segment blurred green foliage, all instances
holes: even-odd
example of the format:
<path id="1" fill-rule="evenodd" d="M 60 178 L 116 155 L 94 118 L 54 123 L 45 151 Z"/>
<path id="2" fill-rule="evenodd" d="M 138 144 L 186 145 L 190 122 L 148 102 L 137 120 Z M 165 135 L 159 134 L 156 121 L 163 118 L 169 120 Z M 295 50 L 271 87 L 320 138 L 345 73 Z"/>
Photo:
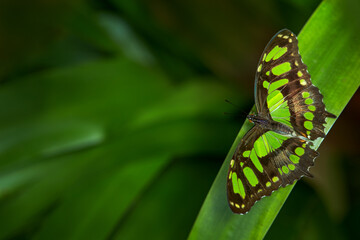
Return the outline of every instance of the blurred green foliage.
<path id="1" fill-rule="evenodd" d="M 267 41 L 278 30 L 286 27 L 298 33 L 320 1 L 249 1 L 228 0 L 224 1 L 108 0 L 84 0 L 22 1 L 2 0 L 0 6 L 0 239 L 183 239 L 187 237 L 210 187 L 245 117 L 243 113 L 249 111 L 253 103 L 253 82 L 257 61 Z M 326 216 L 328 225 L 339 231 L 349 232 L 349 238 L 358 233 L 352 220 L 359 212 L 359 178 L 355 170 L 360 168 L 353 156 L 358 156 L 351 146 L 344 143 L 336 147 L 348 137 L 342 136 L 340 140 L 335 137 L 332 144 L 337 161 L 333 161 L 335 165 L 342 161 L 342 167 L 333 169 L 341 181 L 352 183 L 343 192 L 352 201 L 329 202 L 328 184 L 310 187 L 301 181 L 294 190 L 295 199 L 291 196 L 284 216 L 280 215 L 269 235 L 281 238 L 283 220 L 297 221 L 298 206 L 305 201 L 312 201 L 322 206 L 314 218 L 315 224 Z M 314 225 L 309 226 L 309 237 L 328 236 L 325 228 L 312 229 Z M 359 107 L 355 104 L 348 116 L 359 121 Z M 336 211 L 330 210 L 340 202 L 348 207 Z M 343 9 L 351 9 L 352 16 L 358 11 L 346 4 Z M 353 175 L 341 176 L 344 169 L 351 171 Z M 224 103 L 224 99 L 230 99 L 237 107 Z M 343 134 L 347 121 L 338 131 Z M 306 204 L 304 212 L 312 211 Z M 356 146 L 356 136 L 350 142 Z M 224 115 L 223 111 L 235 114 Z M 344 189 L 344 183 L 337 190 Z"/>

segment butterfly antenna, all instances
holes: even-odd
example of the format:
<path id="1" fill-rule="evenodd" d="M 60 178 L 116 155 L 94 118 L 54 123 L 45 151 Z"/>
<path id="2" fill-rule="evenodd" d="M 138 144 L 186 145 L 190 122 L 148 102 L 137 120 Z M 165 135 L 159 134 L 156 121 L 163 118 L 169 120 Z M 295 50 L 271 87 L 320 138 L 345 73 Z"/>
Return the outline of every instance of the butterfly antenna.
<path id="1" fill-rule="evenodd" d="M 241 117 L 245 117 L 249 114 L 243 111 L 239 112 L 241 113 L 236 113 L 236 115 Z M 242 109 L 240 107 L 227 99 L 225 99 L 225 103 L 226 102 L 234 106 L 238 109 Z M 230 115 L 235 113 L 233 113 L 223 112 L 225 113 L 223 114 Z"/>
<path id="2" fill-rule="evenodd" d="M 240 108 L 240 107 L 227 99 L 225 99 L 225 103 L 226 102 L 238 108 Z"/>

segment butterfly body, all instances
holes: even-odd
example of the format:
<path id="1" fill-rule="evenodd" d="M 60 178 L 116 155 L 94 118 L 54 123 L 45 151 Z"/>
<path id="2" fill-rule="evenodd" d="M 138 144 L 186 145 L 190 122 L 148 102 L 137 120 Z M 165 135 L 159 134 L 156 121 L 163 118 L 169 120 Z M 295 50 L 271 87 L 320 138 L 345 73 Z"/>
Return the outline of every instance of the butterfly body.
<path id="1" fill-rule="evenodd" d="M 322 95 L 317 87 L 312 84 L 306 65 L 302 61 L 298 48 L 296 36 L 290 30 L 284 29 L 276 34 L 266 47 L 260 59 L 255 78 L 255 102 L 257 113 L 246 116 L 254 125 L 244 136 L 237 147 L 230 163 L 227 179 L 227 191 L 229 206 L 234 213 L 244 214 L 248 212 L 254 204 L 264 196 L 268 196 L 280 187 L 284 187 L 295 182 L 303 176 L 312 177 L 308 169 L 314 165 L 314 159 L 318 156 L 318 152 L 312 149 L 312 140 L 325 136 L 324 127 L 326 117 L 335 118 L 336 116 L 326 111 Z"/>
<path id="2" fill-rule="evenodd" d="M 297 136 L 297 133 L 292 129 L 288 126 L 279 122 L 269 119 L 268 118 L 250 114 L 246 117 L 248 118 L 250 122 L 252 122 L 260 127 L 265 130 L 270 130 L 285 136 L 293 137 Z M 302 139 L 302 135 L 297 137 L 301 137 Z"/>

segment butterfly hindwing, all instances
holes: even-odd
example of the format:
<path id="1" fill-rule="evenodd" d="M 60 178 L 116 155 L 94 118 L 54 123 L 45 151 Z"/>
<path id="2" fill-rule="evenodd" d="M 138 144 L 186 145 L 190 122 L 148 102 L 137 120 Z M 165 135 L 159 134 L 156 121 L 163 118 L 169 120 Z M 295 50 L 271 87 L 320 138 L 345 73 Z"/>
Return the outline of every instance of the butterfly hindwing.
<path id="1" fill-rule="evenodd" d="M 237 148 L 231 161 L 227 179 L 228 199 L 231 208 L 233 212 L 243 214 L 249 211 L 255 202 L 265 196 L 269 196 L 273 191 L 277 190 L 280 186 L 284 187 L 305 175 L 311 176 L 308 170 L 314 163 L 317 152 L 310 148 L 308 142 L 297 138 L 288 138 L 280 135 L 272 131 L 265 131 L 260 127 L 255 125 L 243 138 Z"/>
<path id="2" fill-rule="evenodd" d="M 288 100 L 290 115 L 291 113 L 291 123 L 295 131 L 299 134 L 311 140 L 314 140 L 319 137 L 324 138 L 325 134 L 324 130 L 325 128 L 324 124 L 326 123 L 325 119 L 328 117 L 332 118 L 336 118 L 336 116 L 330 113 L 325 110 L 325 106 L 323 102 L 323 96 L 315 85 L 311 85 L 292 97 Z"/>

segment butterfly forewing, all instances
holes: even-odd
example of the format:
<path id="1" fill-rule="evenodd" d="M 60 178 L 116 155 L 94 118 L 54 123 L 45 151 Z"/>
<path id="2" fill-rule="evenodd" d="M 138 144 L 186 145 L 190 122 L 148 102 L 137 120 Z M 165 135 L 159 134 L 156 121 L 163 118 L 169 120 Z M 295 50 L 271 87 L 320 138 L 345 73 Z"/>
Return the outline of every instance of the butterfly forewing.
<path id="1" fill-rule="evenodd" d="M 323 125 L 326 117 L 337 117 L 326 111 L 322 96 L 318 88 L 312 84 L 310 76 L 307 70 L 307 66 L 303 63 L 298 48 L 298 41 L 295 35 L 289 30 L 283 30 L 276 34 L 265 49 L 258 66 L 255 83 L 256 89 L 256 96 L 255 101 L 259 115 L 266 116 L 274 120 L 285 124 L 293 128 L 299 134 L 314 141 L 316 138 L 325 136 Z"/>
<path id="2" fill-rule="evenodd" d="M 285 29 L 276 34 L 266 47 L 260 59 L 256 74 L 255 87 L 255 102 L 258 113 L 262 118 L 281 123 L 294 131 L 295 136 L 283 135 L 271 130 L 268 125 L 264 127 L 257 123 L 243 138 L 237 148 L 230 163 L 227 179 L 227 188 L 229 205 L 233 212 L 243 214 L 249 211 L 255 202 L 277 190 L 280 186 L 284 187 L 305 176 L 311 176 L 308 170 L 313 165 L 318 153 L 310 147 L 314 139 L 325 136 L 324 131 L 325 117 L 336 117 L 332 114 L 327 112 L 318 88 L 312 84 L 306 65 L 302 61 L 298 48 L 298 42 L 295 35 L 290 31 Z"/>
<path id="3" fill-rule="evenodd" d="M 290 31 L 285 29 L 277 33 L 271 40 L 266 47 L 260 59 L 256 73 L 255 80 L 255 86 L 256 92 L 255 101 L 258 113 L 269 114 L 266 104 L 268 92 L 263 89 L 268 88 L 276 82 L 283 79 L 287 79 L 293 82 L 298 78 L 293 73 L 295 68 L 302 69 L 306 71 L 306 67 L 299 59 L 301 60 L 300 56 L 298 52 L 297 40 L 294 34 Z M 282 83 L 287 84 L 286 81 Z"/>

